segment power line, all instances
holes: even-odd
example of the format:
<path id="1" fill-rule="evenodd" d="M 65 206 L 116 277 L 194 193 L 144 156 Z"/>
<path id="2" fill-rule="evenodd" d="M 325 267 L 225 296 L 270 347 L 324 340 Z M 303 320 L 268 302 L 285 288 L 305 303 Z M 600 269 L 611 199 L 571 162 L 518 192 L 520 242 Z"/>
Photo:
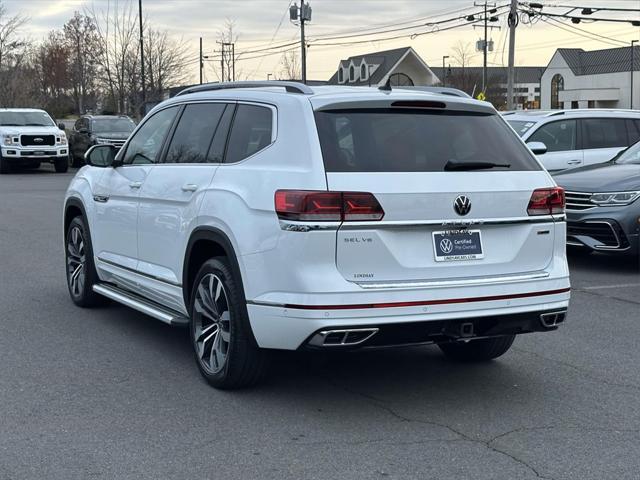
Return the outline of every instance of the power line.
<path id="1" fill-rule="evenodd" d="M 616 47 L 620 47 L 623 42 L 615 40 L 616 44 L 611 40 L 606 40 L 598 38 L 594 38 L 579 32 L 574 32 L 568 28 L 569 27 L 556 20 L 551 18 L 552 22 L 549 21 L 543 17 L 541 17 L 541 21 L 542 21 L 546 24 L 558 29 L 572 33 L 591 40 L 600 42 Z"/>

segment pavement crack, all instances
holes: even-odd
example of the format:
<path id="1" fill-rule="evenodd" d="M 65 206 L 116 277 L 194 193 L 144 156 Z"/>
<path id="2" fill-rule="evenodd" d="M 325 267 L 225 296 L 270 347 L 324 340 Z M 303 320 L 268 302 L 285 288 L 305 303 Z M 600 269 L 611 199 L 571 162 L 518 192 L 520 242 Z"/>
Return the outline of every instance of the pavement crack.
<path id="1" fill-rule="evenodd" d="M 625 383 L 613 382 L 605 378 L 597 376 L 594 372 L 587 370 L 568 362 L 547 357 L 536 352 L 531 351 L 518 347 L 514 347 L 513 350 L 518 352 L 525 353 L 558 365 L 561 365 L 573 370 L 590 379 L 612 387 L 625 388 L 638 390 L 640 389 L 640 385 L 629 383 Z"/>
<path id="2" fill-rule="evenodd" d="M 384 411 L 398 420 L 404 422 L 413 422 L 443 428 L 460 437 L 459 441 L 465 441 L 481 445 L 490 450 L 498 454 L 506 457 L 524 467 L 534 474 L 538 478 L 544 480 L 555 480 L 551 477 L 543 476 L 537 469 L 524 460 L 508 452 L 490 444 L 497 439 L 519 430 L 525 430 L 526 426 L 501 434 L 488 440 L 483 440 L 478 438 L 474 438 L 460 430 L 453 427 L 447 424 L 431 420 L 413 418 L 401 414 L 388 405 L 381 399 L 366 393 L 364 393 L 339 383 L 316 370 L 315 375 L 330 385 L 345 392 L 365 399 L 372 405 Z M 443 439 L 442 441 L 448 441 Z"/>
<path id="3" fill-rule="evenodd" d="M 633 300 L 609 295 L 595 291 L 591 289 L 588 290 L 584 288 L 575 288 L 575 287 L 571 290 L 578 292 L 599 297 L 618 301 L 636 306 L 640 305 L 640 301 Z"/>

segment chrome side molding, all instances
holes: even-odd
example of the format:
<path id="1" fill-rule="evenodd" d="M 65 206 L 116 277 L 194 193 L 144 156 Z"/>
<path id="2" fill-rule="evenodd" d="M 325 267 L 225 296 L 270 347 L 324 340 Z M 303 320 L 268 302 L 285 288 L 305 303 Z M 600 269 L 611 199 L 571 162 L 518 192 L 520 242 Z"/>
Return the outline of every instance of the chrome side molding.
<path id="1" fill-rule="evenodd" d="M 93 291 L 124 305 L 134 309 L 170 325 L 179 325 L 181 326 L 188 325 L 190 319 L 180 314 L 172 311 L 162 306 L 156 304 L 144 298 L 111 285 L 105 284 L 97 284 L 93 286 Z"/>

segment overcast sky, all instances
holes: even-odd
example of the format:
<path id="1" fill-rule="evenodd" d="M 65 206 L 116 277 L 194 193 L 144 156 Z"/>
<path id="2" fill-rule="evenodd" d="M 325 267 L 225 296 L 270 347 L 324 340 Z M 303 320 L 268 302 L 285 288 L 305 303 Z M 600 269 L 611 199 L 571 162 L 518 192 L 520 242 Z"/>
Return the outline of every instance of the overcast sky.
<path id="1" fill-rule="evenodd" d="M 267 46 L 292 41 L 299 37 L 299 29 L 288 21 L 289 0 L 143 0 L 144 14 L 155 28 L 169 30 L 174 37 L 184 39 L 193 58 L 193 80 L 197 77 L 198 37 L 204 37 L 205 54 L 214 54 L 218 34 L 227 19 L 234 20 L 238 37 L 235 51 L 240 52 Z M 314 36 L 355 31 L 425 18 L 424 22 L 448 18 L 478 10 L 471 0 L 309 0 L 313 10 L 312 22 L 308 25 L 307 32 L 312 43 Z M 520 25 L 517 30 L 516 65 L 546 65 L 557 47 L 583 48 L 587 50 L 609 48 L 640 37 L 640 27 L 634 27 L 627 23 L 584 23 L 560 27 L 539 22 L 534 25 Z M 440 66 L 443 56 L 452 54 L 451 48 L 459 41 L 475 44 L 482 32 L 467 26 L 451 31 L 425 35 L 413 39 L 406 37 L 390 41 L 328 46 L 310 46 L 308 56 L 308 78 L 325 80 L 334 72 L 340 59 L 353 55 L 411 45 L 429 65 Z M 108 3 L 125 4 L 132 0 L 1 0 L 9 14 L 20 13 L 30 18 L 24 32 L 36 41 L 43 38 L 49 30 L 61 28 L 74 12 L 93 8 L 97 11 L 105 10 Z M 243 77 L 262 79 L 269 73 L 279 75 L 281 54 L 237 62 Z M 545 5 L 605 6 L 609 7 L 640 8 L 640 0 L 545 0 Z M 489 63 L 501 65 L 507 61 L 505 18 L 500 19 L 501 30 L 494 30 L 491 35 L 495 43 L 495 51 L 489 54 Z M 590 40 L 571 27 L 578 28 L 620 41 Z M 640 19 L 640 14 L 623 14 L 611 12 L 599 12 L 598 17 Z M 204 74 L 209 81 L 216 79 L 209 63 Z M 471 64 L 481 65 L 483 55 L 476 54 Z M 428 30 L 423 27 L 400 33 L 409 33 Z M 561 13 L 567 9 L 545 9 L 545 11 Z M 499 6 L 509 2 L 496 0 Z"/>

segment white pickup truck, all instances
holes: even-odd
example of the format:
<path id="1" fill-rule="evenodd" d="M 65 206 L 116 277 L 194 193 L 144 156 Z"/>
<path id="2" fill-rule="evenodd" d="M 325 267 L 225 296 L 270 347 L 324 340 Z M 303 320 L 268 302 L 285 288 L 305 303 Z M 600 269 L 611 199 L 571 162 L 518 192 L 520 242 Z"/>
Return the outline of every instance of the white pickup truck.
<path id="1" fill-rule="evenodd" d="M 15 109 L 0 109 L 0 174 L 9 173 L 13 167 L 25 167 L 38 168 L 42 162 L 52 163 L 59 174 L 68 171 L 68 141 L 62 126 L 57 126 L 50 116 L 44 110 L 32 109 Z"/>

